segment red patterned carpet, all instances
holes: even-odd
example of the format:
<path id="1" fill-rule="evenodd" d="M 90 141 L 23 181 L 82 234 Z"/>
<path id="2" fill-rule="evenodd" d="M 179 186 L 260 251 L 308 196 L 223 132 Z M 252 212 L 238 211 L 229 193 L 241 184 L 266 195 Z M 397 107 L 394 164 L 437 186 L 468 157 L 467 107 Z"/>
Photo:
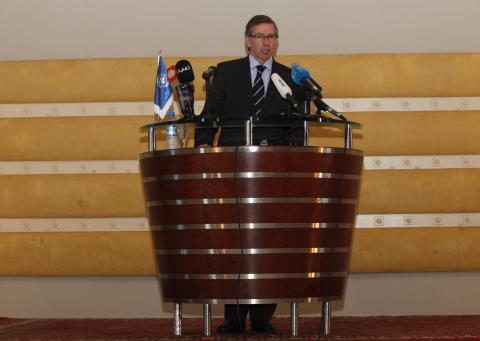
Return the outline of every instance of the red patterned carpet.
<path id="1" fill-rule="evenodd" d="M 295 338 L 289 337 L 289 318 L 275 318 L 273 322 L 277 330 L 276 334 L 268 335 L 257 334 L 248 332 L 244 335 L 217 335 L 214 331 L 211 338 L 202 337 L 202 319 L 183 319 L 183 337 L 174 337 L 172 331 L 173 320 L 169 319 L 22 319 L 0 318 L 0 340 L 20 341 L 25 340 L 43 341 L 47 340 L 64 341 L 107 341 L 200 340 L 283 340 L 289 339 L 296 340 L 326 340 L 351 341 L 355 340 L 364 341 L 410 341 L 417 340 L 421 341 L 452 340 L 480 340 L 480 315 L 473 316 L 412 316 L 390 317 L 336 317 L 332 319 L 332 334 L 328 336 L 319 335 L 320 323 L 320 318 L 299 318 L 299 337 Z M 215 319 L 212 324 L 216 326 L 220 321 Z"/>

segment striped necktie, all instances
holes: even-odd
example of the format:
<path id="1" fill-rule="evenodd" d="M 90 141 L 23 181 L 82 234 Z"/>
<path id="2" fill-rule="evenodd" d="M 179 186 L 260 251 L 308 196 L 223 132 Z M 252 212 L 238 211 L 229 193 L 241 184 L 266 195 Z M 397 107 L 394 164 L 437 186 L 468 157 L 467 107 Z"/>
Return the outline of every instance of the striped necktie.
<path id="1" fill-rule="evenodd" d="M 264 71 L 265 67 L 262 65 L 257 65 L 256 67 L 257 69 L 257 73 L 254 81 L 253 88 L 253 95 L 254 111 L 256 117 L 260 114 L 265 96 L 265 90 L 264 83 L 262 77 L 262 72 Z"/>

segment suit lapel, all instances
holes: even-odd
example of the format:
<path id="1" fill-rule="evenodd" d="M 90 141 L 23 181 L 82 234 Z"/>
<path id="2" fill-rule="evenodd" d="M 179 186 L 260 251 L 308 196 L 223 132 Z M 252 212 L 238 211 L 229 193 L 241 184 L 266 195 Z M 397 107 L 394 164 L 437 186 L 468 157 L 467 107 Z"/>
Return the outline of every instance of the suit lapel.
<path id="1" fill-rule="evenodd" d="M 240 89 L 245 89 L 240 91 L 246 91 L 247 96 L 245 96 L 246 100 L 245 107 L 248 110 L 243 114 L 247 117 L 252 116 L 254 111 L 253 98 L 253 93 L 251 77 L 250 64 L 248 55 L 241 61 L 239 73 L 238 78 Z"/>

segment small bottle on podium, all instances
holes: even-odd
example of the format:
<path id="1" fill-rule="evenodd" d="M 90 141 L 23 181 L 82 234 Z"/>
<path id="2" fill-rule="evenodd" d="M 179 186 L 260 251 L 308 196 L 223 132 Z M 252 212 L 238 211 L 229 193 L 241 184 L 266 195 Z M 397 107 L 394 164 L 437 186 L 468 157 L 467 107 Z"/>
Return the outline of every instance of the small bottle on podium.
<path id="1" fill-rule="evenodd" d="M 173 123 L 166 126 L 166 149 L 174 149 L 179 148 L 177 137 L 177 126 Z M 168 120 L 173 122 L 174 120 L 175 122 L 175 112 L 171 111 L 172 112 L 168 112 Z"/>

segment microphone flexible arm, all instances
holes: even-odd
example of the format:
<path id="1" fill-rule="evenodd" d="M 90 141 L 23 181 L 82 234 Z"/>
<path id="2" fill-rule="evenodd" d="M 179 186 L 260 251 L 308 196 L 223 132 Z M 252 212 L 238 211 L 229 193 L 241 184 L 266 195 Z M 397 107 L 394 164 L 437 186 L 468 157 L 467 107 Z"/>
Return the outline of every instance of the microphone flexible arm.
<path id="1" fill-rule="evenodd" d="M 328 112 L 337 117 L 344 122 L 344 148 L 348 149 L 352 149 L 352 130 L 351 123 L 347 119 L 347 118 L 324 102 L 320 97 L 316 96 L 312 99 L 317 108 L 318 112 L 323 111 Z"/>
<path id="2" fill-rule="evenodd" d="M 328 112 L 345 122 L 349 122 L 348 121 L 345 116 L 344 116 L 324 102 L 320 97 L 316 96 L 312 98 L 312 99 L 317 109 L 320 111 Z"/>
<path id="3" fill-rule="evenodd" d="M 205 92 L 206 90 L 205 99 L 204 109 L 201 114 L 201 115 L 205 115 L 206 117 L 210 118 L 210 89 L 211 85 L 210 78 L 206 78 L 208 79 L 205 79 Z"/>

